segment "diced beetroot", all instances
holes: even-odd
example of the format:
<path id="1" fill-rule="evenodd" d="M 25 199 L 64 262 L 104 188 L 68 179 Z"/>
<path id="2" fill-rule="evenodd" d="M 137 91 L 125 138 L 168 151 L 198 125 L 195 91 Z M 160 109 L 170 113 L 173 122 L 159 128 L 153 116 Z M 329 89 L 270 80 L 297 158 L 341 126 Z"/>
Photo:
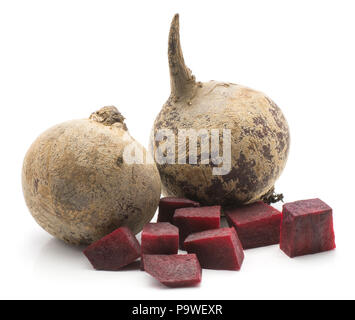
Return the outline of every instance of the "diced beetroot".
<path id="1" fill-rule="evenodd" d="M 205 206 L 207 207 L 189 208 L 176 209 L 174 216 L 174 223 L 179 229 L 179 238 L 180 246 L 183 250 L 184 246 L 183 245 L 184 241 L 189 234 L 206 230 L 220 228 L 220 224 L 221 206 Z"/>
<path id="2" fill-rule="evenodd" d="M 279 243 L 280 235 L 281 212 L 280 212 L 271 206 L 261 201 L 240 207 L 225 209 L 225 214 L 229 225 L 234 227 L 242 244 L 244 249 L 254 248 L 271 245 Z"/>
<path id="3" fill-rule="evenodd" d="M 190 207 L 199 207 L 200 205 L 199 203 L 188 199 L 182 198 L 169 197 L 165 197 L 165 198 L 160 199 L 159 206 L 158 218 L 157 221 L 160 222 L 168 222 L 173 223 L 173 216 L 176 209 Z"/>
<path id="4" fill-rule="evenodd" d="M 309 200 L 303 200 L 284 204 L 281 226 L 280 248 L 289 256 L 293 257 L 310 254 L 331 250 L 336 247 L 333 225 L 332 209 L 320 199 L 311 199 Z"/>
<path id="5" fill-rule="evenodd" d="M 121 227 L 92 244 L 84 250 L 84 253 L 95 269 L 100 270 L 116 271 L 136 260 L 140 255 L 140 245 L 133 233 L 126 227 Z"/>
<path id="6" fill-rule="evenodd" d="M 187 237 L 184 243 L 185 249 L 190 253 L 196 253 L 201 266 L 203 268 L 222 270 L 240 270 L 244 257 L 243 247 L 234 228 L 220 228 L 191 234 Z"/>
<path id="7" fill-rule="evenodd" d="M 201 282 L 202 271 L 198 260 L 195 254 L 173 255 L 149 255 L 143 254 L 144 266 L 144 270 L 147 272 L 163 284 L 169 287 L 182 287 L 193 286 Z"/>
<path id="8" fill-rule="evenodd" d="M 141 243 L 142 254 L 177 254 L 179 245 L 179 231 L 177 227 L 167 222 L 160 222 L 158 223 L 149 223 L 145 225 L 142 232 Z"/>

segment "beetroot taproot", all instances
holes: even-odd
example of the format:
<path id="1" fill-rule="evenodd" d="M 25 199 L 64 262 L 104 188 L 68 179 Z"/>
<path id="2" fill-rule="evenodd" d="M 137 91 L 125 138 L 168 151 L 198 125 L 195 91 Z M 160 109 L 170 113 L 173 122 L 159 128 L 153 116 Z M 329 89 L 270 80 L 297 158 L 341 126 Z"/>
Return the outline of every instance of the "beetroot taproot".
<path id="1" fill-rule="evenodd" d="M 234 227 L 242 244 L 244 249 L 254 248 L 271 245 L 279 243 L 280 235 L 281 212 L 280 212 L 271 206 L 261 201 L 240 207 L 230 208 L 226 208 L 224 211 L 229 225 Z"/>
<path id="2" fill-rule="evenodd" d="M 140 256 L 141 251 L 139 243 L 134 235 L 128 227 L 121 227 L 92 244 L 84 250 L 84 253 L 94 268 L 100 270 L 116 271 L 133 262 Z"/>
<path id="3" fill-rule="evenodd" d="M 24 196 L 28 207 L 33 217 L 39 225 L 52 235 L 70 244 L 83 245 L 88 245 L 110 233 L 121 226 L 128 226 L 135 235 L 141 231 L 144 225 L 151 220 L 155 213 L 158 205 L 161 193 L 161 183 L 158 170 L 146 151 L 139 143 L 132 138 L 120 112 L 114 106 L 107 106 L 91 114 L 90 118 L 69 121 L 57 125 L 49 129 L 39 136 L 29 149 L 24 160 L 22 174 L 22 183 Z M 127 160 L 128 151 L 133 147 L 137 155 L 141 154 L 146 161 L 142 163 L 135 163 Z"/>
<path id="4" fill-rule="evenodd" d="M 321 252 L 331 250 L 336 247 L 333 226 L 332 208 L 330 207 L 320 199 L 316 198 L 317 199 L 302 200 L 284 204 L 283 206 L 281 227 L 280 246 L 281 250 L 285 252 L 289 257 L 293 257 Z"/>
<path id="5" fill-rule="evenodd" d="M 167 222 L 160 222 L 156 223 L 149 223 L 145 225 L 142 232 L 141 241 L 141 246 L 142 254 L 177 254 L 179 245 L 179 231 L 177 227 Z"/>
<path id="6" fill-rule="evenodd" d="M 207 207 L 189 208 L 176 209 L 174 216 L 174 223 L 179 229 L 179 238 L 180 248 L 184 248 L 183 242 L 189 234 L 206 230 L 219 228 L 220 226 L 221 206 L 205 206 Z"/>
<path id="7" fill-rule="evenodd" d="M 273 194 L 274 185 L 286 165 L 290 143 L 290 136 L 288 124 L 281 110 L 276 103 L 263 93 L 235 83 L 214 81 L 198 82 L 185 64 L 180 42 L 179 16 L 175 15 L 171 24 L 168 45 L 168 54 L 171 90 L 170 96 L 155 120 L 150 147 L 156 161 L 161 176 L 163 195 L 168 196 L 185 197 L 199 202 L 203 205 L 229 205 L 250 203 L 263 199 L 270 202 L 275 198 Z M 167 155 L 167 161 L 158 156 L 166 151 L 167 139 L 160 139 L 167 132 L 174 132 L 173 147 Z M 212 136 L 212 130 L 217 130 L 222 138 L 214 146 Z M 219 150 L 226 150 L 220 158 Z"/>
<path id="8" fill-rule="evenodd" d="M 221 228 L 219 229 L 207 230 L 202 232 L 194 233 L 189 235 L 184 242 L 185 249 L 190 253 L 195 253 L 197 256 L 201 266 L 203 268 L 222 270 L 240 270 L 244 257 L 243 247 L 234 228 Z"/>
<path id="9" fill-rule="evenodd" d="M 144 270 L 163 284 L 169 287 L 184 287 L 196 285 L 201 282 L 202 272 L 199 262 L 195 254 L 171 255 L 151 255 L 143 254 Z"/>
<path id="10" fill-rule="evenodd" d="M 167 197 L 165 197 L 160 199 L 159 206 L 158 217 L 157 221 L 160 222 L 168 222 L 173 223 L 173 216 L 175 212 L 176 209 L 190 207 L 199 207 L 200 205 L 198 202 L 183 198 Z"/>

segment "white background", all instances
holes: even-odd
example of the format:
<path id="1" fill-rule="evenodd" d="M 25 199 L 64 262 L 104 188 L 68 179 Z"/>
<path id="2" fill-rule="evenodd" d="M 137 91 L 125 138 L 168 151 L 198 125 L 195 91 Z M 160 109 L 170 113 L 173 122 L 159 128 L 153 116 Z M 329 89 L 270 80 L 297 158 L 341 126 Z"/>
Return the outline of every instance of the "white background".
<path id="1" fill-rule="evenodd" d="M 0 192 L 1 196 L 0 249 L 0 298 L 194 299 L 327 298 L 355 298 L 354 203 L 355 185 L 354 163 L 355 93 L 355 5 L 354 1 L 289 1 L 281 0 L 255 1 L 87 1 L 28 1 L 0 1 L 0 49 L 1 167 Z M 105 105 L 116 105 L 127 119 L 127 124 L 132 136 L 146 145 L 153 121 L 169 94 L 167 51 L 167 38 L 171 19 L 176 12 L 180 13 L 181 37 L 186 62 L 200 81 L 207 81 L 212 79 L 239 83 L 265 92 L 281 107 L 289 122 L 292 138 L 288 164 L 276 186 L 278 191 L 284 193 L 287 201 L 319 197 L 333 207 L 337 249 L 331 252 L 291 259 L 274 246 L 246 251 L 241 272 L 203 270 L 203 282 L 198 288 L 166 289 L 142 271 L 95 272 L 81 252 L 81 248 L 70 247 L 51 237 L 36 224 L 25 206 L 21 188 L 21 169 L 23 158 L 32 141 L 43 131 L 54 124 L 71 119 L 88 117 L 90 113 Z"/>

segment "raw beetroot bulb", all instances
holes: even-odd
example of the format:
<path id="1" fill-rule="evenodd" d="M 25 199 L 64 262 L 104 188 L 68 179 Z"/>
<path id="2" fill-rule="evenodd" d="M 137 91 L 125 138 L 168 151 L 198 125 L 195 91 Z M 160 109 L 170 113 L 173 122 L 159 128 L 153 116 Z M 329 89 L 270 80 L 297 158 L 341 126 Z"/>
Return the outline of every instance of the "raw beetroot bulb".
<path id="1" fill-rule="evenodd" d="M 157 221 L 160 222 L 168 222 L 173 223 L 173 216 L 174 214 L 176 209 L 188 207 L 199 207 L 200 205 L 199 203 L 188 199 L 182 198 L 166 197 L 160 199 L 159 206 L 158 218 Z"/>
<path id="2" fill-rule="evenodd" d="M 163 284 L 169 287 L 184 287 L 196 285 L 201 282 L 202 272 L 199 262 L 195 254 L 173 255 L 149 255 L 143 254 L 144 270 Z"/>
<path id="3" fill-rule="evenodd" d="M 261 201 L 252 204 L 240 207 L 224 209 L 225 214 L 229 225 L 234 227 L 242 244 L 244 249 L 248 249 L 277 244 L 279 243 L 280 235 L 281 212 L 280 212 L 271 206 Z"/>
<path id="4" fill-rule="evenodd" d="M 187 237 L 184 243 L 185 249 L 190 253 L 196 253 L 201 266 L 204 268 L 222 270 L 240 270 L 244 257 L 243 247 L 234 228 L 220 228 L 191 234 Z"/>
<path id="5" fill-rule="evenodd" d="M 293 257 L 321 252 L 331 250 L 336 247 L 333 226 L 332 209 L 320 199 L 308 199 L 284 204 L 283 207 L 281 227 L 280 247 L 288 256 Z"/>
<path id="6" fill-rule="evenodd" d="M 166 147 L 166 140 L 156 141 L 156 136 L 164 130 L 179 132 L 181 128 L 191 129 L 198 133 L 201 129 L 210 135 L 211 131 L 218 129 L 221 136 L 223 128 L 230 129 L 230 137 L 231 157 L 227 167 L 223 165 L 218 168 L 214 165 L 213 160 L 219 153 L 213 151 L 211 139 L 200 139 L 199 148 L 186 148 L 186 158 L 196 158 L 196 163 L 188 162 L 182 165 L 174 165 L 184 159 L 176 152 L 169 163 L 157 161 L 157 166 L 160 173 L 163 194 L 189 198 L 199 202 L 203 205 L 228 205 L 252 203 L 259 200 L 273 201 L 278 197 L 273 194 L 273 187 L 285 166 L 290 144 L 290 137 L 288 124 L 280 108 L 267 96 L 260 92 L 247 87 L 229 82 L 208 81 L 203 83 L 196 80 L 191 71 L 185 64 L 180 39 L 179 15 L 175 15 L 172 21 L 169 36 L 168 51 L 171 91 L 168 99 L 156 119 L 151 137 L 150 149 L 155 154 L 160 154 Z M 175 139 L 175 148 L 179 148 L 179 139 Z M 202 159 L 210 159 L 208 166 Z M 211 148 L 210 158 L 207 154 Z"/>
<path id="7" fill-rule="evenodd" d="M 99 240 L 95 242 L 85 249 L 84 253 L 95 269 L 100 270 L 116 271 L 133 262 L 140 256 L 140 245 L 133 233 L 126 227 L 121 227 Z"/>
<path id="8" fill-rule="evenodd" d="M 167 222 L 160 222 L 156 223 L 149 223 L 144 226 L 141 239 L 141 244 L 142 254 L 177 254 L 178 250 L 179 242 L 179 231 L 177 227 Z"/>
<path id="9" fill-rule="evenodd" d="M 89 118 L 69 121 L 53 126 L 38 137 L 29 149 L 23 162 L 22 181 L 24 197 L 31 213 L 39 225 L 52 235 L 68 243 L 76 245 L 89 245 L 122 226 L 129 227 L 134 234 L 139 233 L 145 224 L 152 219 L 157 209 L 161 193 L 161 180 L 157 169 L 146 150 L 135 140 L 130 135 L 122 115 L 115 106 L 106 106 L 91 114 Z M 144 156 L 144 161 L 133 163 L 125 151 L 130 150 L 134 147 L 135 153 Z"/>
<path id="10" fill-rule="evenodd" d="M 176 209 L 174 216 L 174 223 L 179 229 L 179 242 L 182 249 L 184 248 L 184 241 L 189 234 L 206 230 L 219 228 L 220 226 L 221 206 L 205 206 L 207 207 L 189 208 Z"/>

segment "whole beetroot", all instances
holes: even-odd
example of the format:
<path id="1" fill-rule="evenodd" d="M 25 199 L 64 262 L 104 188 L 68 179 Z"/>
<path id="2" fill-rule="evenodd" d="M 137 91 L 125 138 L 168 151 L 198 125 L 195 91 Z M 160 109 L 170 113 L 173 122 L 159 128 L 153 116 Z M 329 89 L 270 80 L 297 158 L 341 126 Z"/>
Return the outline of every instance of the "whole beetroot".
<path id="1" fill-rule="evenodd" d="M 159 174 L 154 163 L 125 163 L 124 158 L 125 147 L 133 145 L 145 155 L 146 151 L 129 135 L 123 117 L 115 107 L 105 107 L 91 115 L 89 119 L 73 120 L 59 124 L 49 129 L 39 136 L 29 149 L 24 159 L 22 175 L 23 192 L 28 207 L 31 213 L 40 226 L 54 236 L 71 244 L 89 244 L 103 237 L 119 227 L 124 226 L 129 227 L 134 234 L 140 232 L 144 225 L 151 220 L 158 206 L 161 190 Z"/>
<path id="2" fill-rule="evenodd" d="M 251 203 L 261 199 L 267 202 L 275 201 L 274 184 L 285 166 L 289 150 L 290 138 L 288 125 L 284 116 L 278 106 L 269 98 L 262 93 L 240 85 L 227 82 L 210 81 L 205 83 L 197 82 L 189 69 L 185 65 L 180 44 L 179 27 L 179 16 L 175 15 L 172 22 L 169 37 L 169 48 L 168 53 L 171 84 L 171 94 L 155 121 L 151 143 L 152 150 L 156 159 L 157 152 L 167 141 L 156 139 L 160 132 L 168 130 L 178 136 L 182 129 L 206 130 L 210 133 L 217 128 L 222 136 L 222 129 L 230 129 L 230 144 L 230 155 L 229 170 L 222 174 L 214 174 L 215 165 L 210 162 L 217 155 L 212 152 L 206 163 L 201 160 L 206 157 L 203 150 L 208 150 L 208 144 L 212 145 L 211 141 L 201 139 L 197 146 L 197 154 L 191 158 L 191 150 L 185 147 L 186 140 L 175 139 L 175 151 L 182 146 L 187 150 L 187 158 L 196 162 L 184 162 L 180 155 L 170 150 L 170 155 L 174 161 L 156 162 L 162 179 L 163 195 L 168 196 L 183 197 L 197 201 L 204 205 L 215 205 L 242 204 Z M 220 138 L 220 151 L 223 143 Z"/>

